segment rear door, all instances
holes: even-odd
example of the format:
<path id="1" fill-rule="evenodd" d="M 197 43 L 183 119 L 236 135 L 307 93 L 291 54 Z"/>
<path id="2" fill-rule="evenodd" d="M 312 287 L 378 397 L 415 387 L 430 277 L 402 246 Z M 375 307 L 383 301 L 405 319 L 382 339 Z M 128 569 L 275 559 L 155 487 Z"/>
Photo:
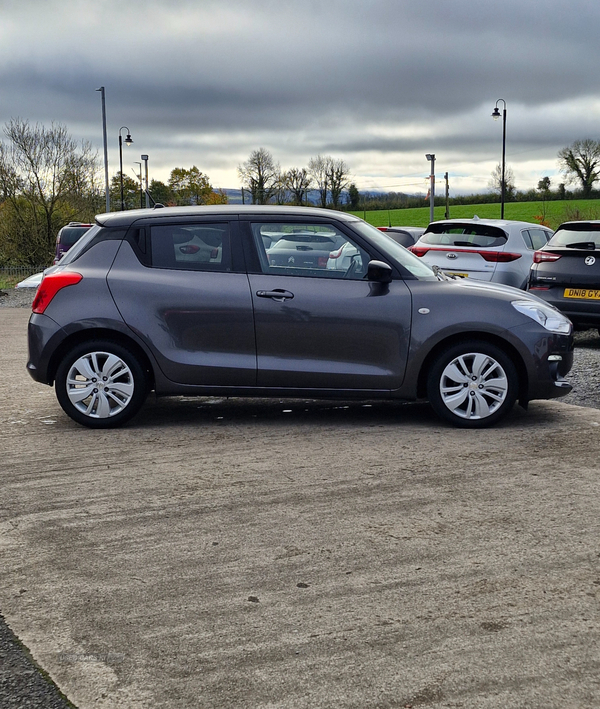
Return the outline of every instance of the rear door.
<path id="1" fill-rule="evenodd" d="M 233 219 L 195 218 L 142 220 L 131 229 L 121 247 L 108 276 L 108 283 L 116 303 L 126 323 L 152 350 L 165 376 L 174 382 L 210 386 L 254 386 L 256 382 L 256 353 L 252 301 L 245 269 L 237 222 Z"/>
<path id="2" fill-rule="evenodd" d="M 386 285 L 366 281 L 364 277 L 371 254 L 366 246 L 351 238 L 339 225 L 291 218 L 278 224 L 250 219 L 240 222 L 256 263 L 249 275 L 255 318 L 259 386 L 288 389 L 355 390 L 383 391 L 397 389 L 402 383 L 406 366 L 411 324 L 411 294 L 404 281 L 398 279 Z M 281 265 L 272 264 L 264 247 L 263 234 L 275 229 L 284 233 L 303 232 L 329 233 L 339 251 L 341 243 L 350 242 L 348 249 L 354 255 L 348 259 L 329 259 L 320 265 L 307 267 L 297 262 Z"/>

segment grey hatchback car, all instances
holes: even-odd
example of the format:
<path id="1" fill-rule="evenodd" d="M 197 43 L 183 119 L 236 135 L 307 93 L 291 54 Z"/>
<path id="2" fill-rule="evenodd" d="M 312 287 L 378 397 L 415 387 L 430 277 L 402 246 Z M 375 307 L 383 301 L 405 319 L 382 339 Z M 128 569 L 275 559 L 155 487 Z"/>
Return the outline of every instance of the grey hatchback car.
<path id="1" fill-rule="evenodd" d="M 447 278 L 380 231 L 353 215 L 311 207 L 226 206 L 158 208 L 98 215 L 95 224 L 44 278 L 36 295 L 28 328 L 29 358 L 26 368 L 36 381 L 55 386 L 58 401 L 69 417 L 90 428 L 104 428 L 123 424 L 138 412 L 151 389 L 158 395 L 287 397 L 428 400 L 439 416 L 460 427 L 483 427 L 499 421 L 515 403 L 563 396 L 572 389 L 564 379 L 573 362 L 572 322 L 536 297 L 508 287 Z M 266 250 L 267 235 L 298 234 L 328 234 L 336 245 L 348 243 L 353 256 L 337 268 L 295 260 L 275 264 Z"/>

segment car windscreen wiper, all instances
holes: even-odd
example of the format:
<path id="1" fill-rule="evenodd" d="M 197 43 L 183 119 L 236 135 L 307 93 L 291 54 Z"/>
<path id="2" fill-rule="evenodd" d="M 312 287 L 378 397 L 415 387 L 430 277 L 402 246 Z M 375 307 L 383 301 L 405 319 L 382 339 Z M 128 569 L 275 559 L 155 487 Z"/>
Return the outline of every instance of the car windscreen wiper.
<path id="1" fill-rule="evenodd" d="M 577 242 L 564 245 L 566 248 L 579 249 L 591 250 L 595 250 L 596 246 L 595 242 Z"/>

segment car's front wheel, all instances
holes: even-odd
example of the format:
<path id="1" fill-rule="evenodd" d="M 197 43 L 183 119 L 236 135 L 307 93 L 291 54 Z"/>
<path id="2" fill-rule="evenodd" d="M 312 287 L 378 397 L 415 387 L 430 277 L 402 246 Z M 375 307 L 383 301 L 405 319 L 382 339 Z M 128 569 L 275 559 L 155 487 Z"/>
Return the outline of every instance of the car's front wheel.
<path id="1" fill-rule="evenodd" d="M 437 414 L 456 426 L 466 428 L 482 428 L 496 423 L 510 411 L 516 401 L 518 389 L 518 376 L 516 368 L 509 356 L 500 348 L 490 343 L 474 340 L 452 346 L 437 356 L 430 369 L 427 382 L 428 397 L 432 407 Z"/>
<path id="2" fill-rule="evenodd" d="M 119 426 L 133 417 L 144 403 L 148 390 L 147 377 L 144 369 L 134 354 L 127 348 L 117 343 L 101 340 L 96 340 L 77 345 L 64 356 L 57 370 L 55 381 L 56 396 L 65 413 L 78 423 L 91 428 L 106 428 Z"/>

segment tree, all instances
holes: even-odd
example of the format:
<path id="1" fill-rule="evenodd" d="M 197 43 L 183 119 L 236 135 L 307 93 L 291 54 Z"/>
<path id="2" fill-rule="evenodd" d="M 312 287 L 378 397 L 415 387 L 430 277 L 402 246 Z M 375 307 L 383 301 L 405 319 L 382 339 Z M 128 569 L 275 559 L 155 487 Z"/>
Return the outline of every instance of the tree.
<path id="1" fill-rule="evenodd" d="M 351 183 L 348 188 L 348 193 L 349 205 L 351 210 L 357 210 L 359 207 L 360 199 L 360 195 L 359 191 L 354 183 Z"/>
<path id="2" fill-rule="evenodd" d="M 312 183 L 312 179 L 306 168 L 292 168 L 284 174 L 284 179 L 285 185 L 291 194 L 293 203 L 297 205 L 305 204 L 308 191 Z"/>
<path id="3" fill-rule="evenodd" d="M 212 187 L 207 176 L 203 173 L 195 166 L 189 169 L 179 168 L 175 168 L 171 171 L 169 181 L 169 186 L 173 194 L 178 205 L 198 205 L 207 204 L 213 191 Z"/>
<path id="4" fill-rule="evenodd" d="M 505 176 L 504 174 L 505 188 L 504 193 L 505 197 L 505 201 L 509 201 L 514 198 L 516 190 L 514 179 L 514 174 L 511 168 L 505 165 Z M 501 196 L 502 188 L 502 169 L 499 163 L 491 174 L 492 177 L 488 185 L 491 190 Z"/>
<path id="5" fill-rule="evenodd" d="M 348 185 L 349 170 L 344 160 L 328 157 L 327 161 L 326 172 L 329 190 L 331 198 L 331 202 L 334 209 L 338 208 L 342 191 Z"/>
<path id="6" fill-rule="evenodd" d="M 594 184 L 600 177 L 600 142 L 589 139 L 575 141 L 572 145 L 561 149 L 558 154 L 560 168 L 568 183 L 580 183 L 584 198 L 589 198 Z"/>
<path id="7" fill-rule="evenodd" d="M 141 207 L 140 188 L 139 181 L 135 180 L 127 175 L 123 174 L 123 201 L 125 210 L 133 209 L 137 209 Z M 110 198 L 112 211 L 120 211 L 121 207 L 121 173 L 117 172 L 111 179 L 110 186 Z"/>
<path id="8" fill-rule="evenodd" d="M 327 169 L 328 165 L 328 157 L 319 155 L 315 158 L 310 158 L 308 169 L 316 184 L 319 195 L 319 203 L 321 207 L 325 208 L 327 204 L 328 188 L 329 190 Z"/>
<path id="9" fill-rule="evenodd" d="M 280 165 L 274 161 L 273 157 L 269 151 L 262 147 L 251 153 L 247 161 L 238 166 L 238 173 L 243 186 L 250 191 L 253 204 L 267 204 L 277 193 L 280 188 Z"/>
<path id="10" fill-rule="evenodd" d="M 550 191 L 551 184 L 551 180 L 548 176 L 544 176 L 538 183 L 537 188 L 544 198 L 547 197 Z"/>
<path id="11" fill-rule="evenodd" d="M 53 123 L 49 128 L 17 118 L 9 121 L 3 130 L 8 141 L 0 143 L 0 189 L 9 205 L 4 215 L 11 214 L 1 226 L 2 251 L 8 250 L 30 263 L 41 264 L 48 262 L 54 250 L 56 234 L 60 227 L 72 220 L 90 220 L 99 209 L 98 158 L 90 143 L 84 141 L 79 144 L 69 134 L 65 126 Z"/>
<path id="12" fill-rule="evenodd" d="M 172 206 L 176 205 L 175 197 L 170 187 L 163 182 L 152 179 L 149 185 L 149 192 L 154 203 L 159 203 L 165 206 Z"/>

